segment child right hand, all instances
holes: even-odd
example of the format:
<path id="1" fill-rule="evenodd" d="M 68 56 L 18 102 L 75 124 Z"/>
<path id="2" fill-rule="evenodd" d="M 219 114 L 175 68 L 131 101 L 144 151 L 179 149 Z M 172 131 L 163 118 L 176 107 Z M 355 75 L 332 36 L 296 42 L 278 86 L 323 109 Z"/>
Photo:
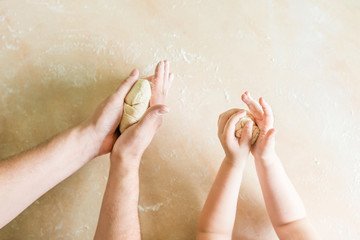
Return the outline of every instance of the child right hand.
<path id="1" fill-rule="evenodd" d="M 256 142 L 252 147 L 251 151 L 256 161 L 258 159 L 264 161 L 271 159 L 276 155 L 275 150 L 275 130 L 273 127 L 274 120 L 272 111 L 270 105 L 262 98 L 259 99 L 260 106 L 250 95 L 247 91 L 242 96 L 243 101 L 248 107 L 250 111 L 253 115 L 255 119 L 255 121 L 258 126 L 260 131 L 259 136 Z"/>
<path id="2" fill-rule="evenodd" d="M 241 135 L 240 139 L 235 136 L 235 125 L 240 119 L 246 115 L 245 110 L 241 109 L 231 109 L 219 115 L 218 124 L 218 136 L 226 155 L 226 159 L 232 163 L 239 164 L 244 166 L 247 158 L 250 152 L 253 121 L 248 121 L 245 125 Z"/>

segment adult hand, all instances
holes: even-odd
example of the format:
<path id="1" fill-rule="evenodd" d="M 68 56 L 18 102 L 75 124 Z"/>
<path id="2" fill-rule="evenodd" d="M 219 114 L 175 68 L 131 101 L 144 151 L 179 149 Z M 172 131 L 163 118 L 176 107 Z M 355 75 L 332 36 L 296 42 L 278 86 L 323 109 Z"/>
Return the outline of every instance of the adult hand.
<path id="1" fill-rule="evenodd" d="M 139 71 L 135 68 L 131 73 L 122 83 L 115 92 L 100 103 L 91 117 L 81 124 L 82 128 L 90 129 L 90 136 L 89 134 L 91 149 L 94 157 L 104 154 L 109 153 L 112 149 L 116 140 L 117 140 L 120 134 L 118 128 L 123 112 L 123 105 L 125 97 L 139 77 Z M 169 65 L 168 61 L 158 63 L 156 68 L 155 75 L 147 78 L 149 80 L 153 83 L 152 92 L 152 97 L 150 102 L 150 106 L 158 104 L 164 103 L 165 97 L 173 79 L 174 75 L 169 72 Z"/>
<path id="2" fill-rule="evenodd" d="M 156 67 L 154 76 L 148 77 L 147 79 L 152 82 L 152 96 L 150 102 L 150 107 L 138 123 L 136 123 L 125 130 L 116 141 L 111 154 L 111 162 L 119 162 L 137 167 L 139 165 L 141 157 L 143 153 L 150 143 L 162 122 L 162 115 L 169 112 L 169 108 L 165 105 L 165 101 L 174 76 L 170 71 L 170 65 L 168 61 L 160 61 Z"/>
<path id="3" fill-rule="evenodd" d="M 82 124 L 85 128 L 90 129 L 91 134 L 90 136 L 91 144 L 90 142 L 91 148 L 94 152 L 94 157 L 105 154 L 110 152 L 115 142 L 119 135 L 118 126 L 123 113 L 123 107 L 124 99 L 129 91 L 137 80 L 139 76 L 139 72 L 135 68 L 131 73 L 122 83 L 115 92 L 100 103 L 96 109 L 93 115 Z"/>

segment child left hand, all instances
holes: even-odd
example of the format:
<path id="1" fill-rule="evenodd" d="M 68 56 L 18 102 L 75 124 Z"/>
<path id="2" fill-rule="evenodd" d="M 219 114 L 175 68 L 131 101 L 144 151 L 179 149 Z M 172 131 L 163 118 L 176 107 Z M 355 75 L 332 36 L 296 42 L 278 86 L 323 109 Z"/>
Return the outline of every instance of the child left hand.
<path id="1" fill-rule="evenodd" d="M 244 166 L 247 158 L 250 152 L 251 145 L 252 131 L 253 121 L 248 121 L 245 125 L 240 138 L 235 137 L 235 125 L 240 119 L 246 115 L 245 110 L 241 109 L 231 109 L 219 115 L 218 124 L 218 137 L 221 143 L 223 148 L 226 155 L 226 159 L 235 164 L 240 164 Z"/>

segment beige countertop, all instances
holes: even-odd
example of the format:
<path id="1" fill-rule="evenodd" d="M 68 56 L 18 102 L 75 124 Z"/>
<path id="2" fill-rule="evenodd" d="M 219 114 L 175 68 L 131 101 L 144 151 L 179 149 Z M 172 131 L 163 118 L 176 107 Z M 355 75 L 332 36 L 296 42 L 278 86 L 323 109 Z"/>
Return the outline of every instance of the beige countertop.
<path id="1" fill-rule="evenodd" d="M 231 107 L 245 107 L 241 100 L 241 94 L 248 89 L 254 97 L 263 96 L 273 107 L 277 132 L 277 150 L 287 171 L 303 200 L 310 217 L 325 239 L 359 239 L 360 211 L 360 2 L 355 0 L 340 0 L 318 1 L 305 0 L 233 1 L 198 0 L 192 1 L 86 0 L 2 0 L 0 6 L 0 159 L 16 154 L 40 143 L 57 133 L 80 122 L 92 113 L 97 103 L 114 91 L 131 69 L 138 68 L 143 76 L 150 75 L 159 60 L 166 59 L 171 61 L 175 78 L 168 102 L 172 112 L 165 118 L 163 126 L 144 155 L 141 167 L 140 204 L 139 208 L 143 240 L 164 239 L 171 240 L 194 239 L 198 216 L 223 155 L 216 133 L 217 115 Z M 93 238 L 108 173 L 108 155 L 94 160 L 43 196 L 0 231 L 0 239 L 22 240 L 69 239 L 80 240 Z M 234 239 L 276 239 L 267 216 L 252 158 L 248 161 L 241 189 Z"/>

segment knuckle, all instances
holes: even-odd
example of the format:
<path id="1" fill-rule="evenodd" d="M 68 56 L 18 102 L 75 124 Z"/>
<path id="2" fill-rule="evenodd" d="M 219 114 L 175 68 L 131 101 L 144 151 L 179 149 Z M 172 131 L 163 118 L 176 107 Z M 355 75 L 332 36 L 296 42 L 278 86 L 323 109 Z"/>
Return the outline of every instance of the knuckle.
<path id="1" fill-rule="evenodd" d="M 151 111 L 153 112 L 148 113 L 145 118 L 147 120 L 145 121 L 150 121 L 156 117 L 156 112 L 155 111 Z"/>

